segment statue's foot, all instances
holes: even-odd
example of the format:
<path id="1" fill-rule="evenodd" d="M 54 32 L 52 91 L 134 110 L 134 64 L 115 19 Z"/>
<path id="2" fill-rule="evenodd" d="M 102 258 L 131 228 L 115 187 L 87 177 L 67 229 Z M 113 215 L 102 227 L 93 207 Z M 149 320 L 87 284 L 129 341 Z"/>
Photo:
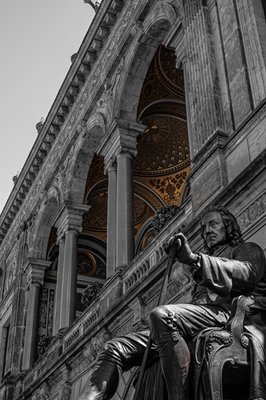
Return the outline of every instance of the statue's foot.
<path id="1" fill-rule="evenodd" d="M 105 391 L 106 391 L 107 382 L 104 381 L 102 385 L 102 387 L 100 391 L 98 390 L 97 386 L 89 384 L 89 385 L 87 384 L 85 388 L 79 398 L 79 400 L 104 400 Z"/>

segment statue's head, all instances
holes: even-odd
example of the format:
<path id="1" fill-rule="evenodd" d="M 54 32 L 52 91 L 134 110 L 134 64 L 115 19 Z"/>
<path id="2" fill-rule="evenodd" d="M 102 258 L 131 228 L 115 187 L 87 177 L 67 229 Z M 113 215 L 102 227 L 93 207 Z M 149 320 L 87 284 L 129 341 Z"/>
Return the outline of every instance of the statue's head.
<path id="1" fill-rule="evenodd" d="M 202 216 L 201 221 L 201 232 L 204 242 L 206 248 L 208 253 L 212 254 L 213 250 L 216 246 L 228 244 L 232 246 L 235 246 L 243 242 L 241 231 L 236 219 L 230 211 L 223 207 L 219 206 L 214 206 L 205 210 Z"/>

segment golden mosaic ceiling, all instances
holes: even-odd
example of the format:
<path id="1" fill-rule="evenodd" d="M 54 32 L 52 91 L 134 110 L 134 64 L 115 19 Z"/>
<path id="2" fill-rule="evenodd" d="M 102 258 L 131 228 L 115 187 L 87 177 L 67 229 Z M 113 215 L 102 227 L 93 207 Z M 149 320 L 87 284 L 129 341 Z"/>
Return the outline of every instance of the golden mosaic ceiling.
<path id="1" fill-rule="evenodd" d="M 138 145 L 138 154 L 133 163 L 133 170 L 135 175 L 144 176 L 150 175 L 152 176 L 169 174 L 186 167 L 189 163 L 189 147 L 186 122 L 171 116 L 154 116 L 152 117 L 148 117 L 143 121 L 147 127 L 144 133 L 139 140 Z"/>
<path id="2" fill-rule="evenodd" d="M 176 69 L 176 59 L 174 51 L 168 49 L 164 46 L 161 45 L 155 55 L 152 61 L 144 81 L 139 103 L 138 112 L 138 117 L 140 118 L 143 111 L 154 102 L 170 99 L 173 100 L 184 99 L 184 84 L 183 69 Z"/>

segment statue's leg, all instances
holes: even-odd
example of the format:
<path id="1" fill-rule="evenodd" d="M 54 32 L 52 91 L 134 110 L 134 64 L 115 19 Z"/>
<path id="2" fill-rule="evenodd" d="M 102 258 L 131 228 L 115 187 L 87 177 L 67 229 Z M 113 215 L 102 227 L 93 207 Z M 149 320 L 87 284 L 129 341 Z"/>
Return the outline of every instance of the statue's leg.
<path id="1" fill-rule="evenodd" d="M 91 372 L 88 380 L 85 385 L 79 398 L 79 400 L 108 400 L 112 398 L 116 391 L 118 386 L 120 376 L 122 372 L 130 369 L 131 367 L 141 365 L 142 358 L 149 338 L 149 331 L 148 330 L 138 333 L 133 333 L 126 336 L 110 340 L 111 341 L 106 342 L 96 364 Z M 155 353 L 153 349 L 151 353 Z"/>
<path id="2" fill-rule="evenodd" d="M 189 367 L 190 359 L 190 353 L 186 341 L 190 340 L 199 333 L 202 329 L 213 326 L 221 326 L 228 320 L 228 313 L 216 307 L 201 306 L 188 304 L 186 305 L 172 305 L 160 306 L 154 309 L 150 315 L 150 320 L 151 334 L 159 352 L 160 361 L 167 388 L 169 400 L 182 400 L 186 399 L 185 390 L 185 385 Z"/>

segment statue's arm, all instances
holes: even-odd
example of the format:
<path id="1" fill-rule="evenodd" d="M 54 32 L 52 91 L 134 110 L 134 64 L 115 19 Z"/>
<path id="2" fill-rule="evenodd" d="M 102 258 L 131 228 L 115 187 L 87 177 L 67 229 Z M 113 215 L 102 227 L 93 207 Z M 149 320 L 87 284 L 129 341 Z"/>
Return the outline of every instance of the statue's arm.
<path id="1" fill-rule="evenodd" d="M 200 269 L 194 273 L 194 279 L 198 284 L 206 287 L 218 295 L 226 298 L 230 293 L 235 295 L 244 294 L 248 294 L 252 292 L 262 277 L 265 272 L 265 258 L 262 249 L 254 243 L 244 243 L 234 248 L 232 259 L 221 257 L 217 257 L 201 254 Z"/>

